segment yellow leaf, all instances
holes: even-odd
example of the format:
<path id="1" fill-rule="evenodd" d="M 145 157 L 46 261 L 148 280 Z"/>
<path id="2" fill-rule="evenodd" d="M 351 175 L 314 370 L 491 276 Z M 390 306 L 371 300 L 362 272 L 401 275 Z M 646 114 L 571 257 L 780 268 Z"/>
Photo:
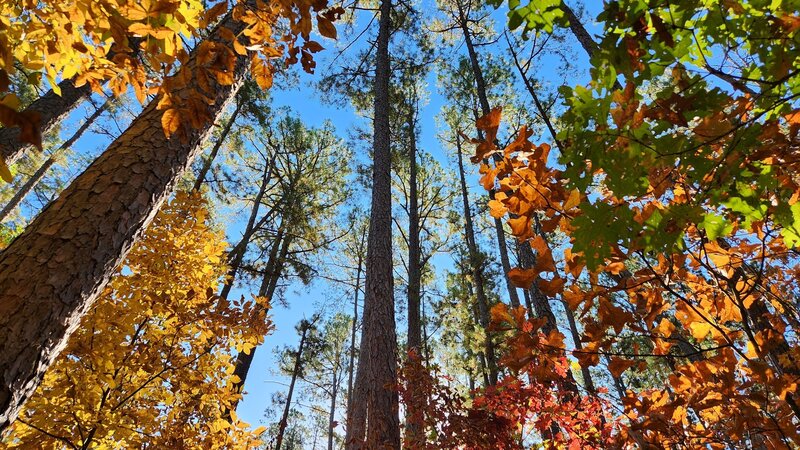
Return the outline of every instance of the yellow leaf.
<path id="1" fill-rule="evenodd" d="M 704 340 L 710 331 L 711 331 L 712 325 L 706 322 L 695 322 L 691 324 L 690 323 L 689 328 L 693 337 L 698 340 Z"/>
<path id="2" fill-rule="evenodd" d="M 577 206 L 580 202 L 580 191 L 577 189 L 572 190 L 568 199 L 563 205 L 563 211 L 567 211 Z"/>
<path id="3" fill-rule="evenodd" d="M 161 121 L 162 127 L 167 138 L 168 138 L 177 131 L 180 126 L 180 117 L 177 108 L 171 108 L 164 111 Z"/>

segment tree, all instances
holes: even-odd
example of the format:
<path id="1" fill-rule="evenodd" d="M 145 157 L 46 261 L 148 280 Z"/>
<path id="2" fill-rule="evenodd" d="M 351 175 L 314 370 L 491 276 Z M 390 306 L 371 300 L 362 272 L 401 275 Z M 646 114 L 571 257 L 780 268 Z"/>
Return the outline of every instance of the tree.
<path id="1" fill-rule="evenodd" d="M 224 420 L 220 406 L 231 404 L 236 396 L 225 374 L 233 369 L 228 352 L 238 348 L 254 348 L 273 327 L 264 312 L 269 307 L 264 298 L 230 302 L 219 308 L 217 297 L 213 294 L 224 271 L 225 244 L 220 233 L 210 227 L 208 206 L 199 196 L 180 192 L 161 210 L 147 232 L 132 250 L 103 293 L 84 317 L 65 350 L 48 371 L 43 381 L 3 440 L 3 446 L 10 448 L 64 448 L 83 449 L 107 446 L 248 448 L 257 444 L 261 430 L 250 430 L 239 420 Z M 260 316 L 252 314 L 255 309 L 262 312 Z"/>
<path id="2" fill-rule="evenodd" d="M 0 363 L 4 375 L 0 395 L 0 429 L 4 429 L 15 418 L 24 402 L 40 382 L 44 371 L 64 347 L 68 338 L 107 282 L 109 276 L 153 217 L 174 183 L 196 154 L 214 117 L 220 113 L 238 89 L 248 66 L 262 71 L 258 79 L 264 81 L 266 67 L 256 53 L 251 55 L 236 42 L 238 53 L 231 49 L 231 35 L 238 36 L 248 26 L 253 30 L 268 31 L 271 23 L 264 23 L 256 13 L 239 4 L 235 7 L 239 21 L 229 13 L 165 84 L 166 91 L 149 104 L 125 132 L 35 220 L 0 256 L 0 284 L 2 291 L 0 333 L 4 356 Z M 274 48 L 268 36 L 265 41 L 244 43 L 263 45 L 263 49 Z M 181 118 L 193 117 L 193 122 L 182 123 Z M 298 11 L 290 10 L 283 15 L 294 16 Z M 307 15 L 310 4 L 299 10 Z M 61 268 L 53 277 L 50 271 L 56 267 Z"/>
<path id="3" fill-rule="evenodd" d="M 396 369 L 397 348 L 394 311 L 391 237 L 392 231 L 391 192 L 391 153 L 389 119 L 389 88 L 390 68 L 389 55 L 391 0 L 382 0 L 380 6 L 374 87 L 372 196 L 366 260 L 364 314 L 360 356 L 354 389 L 354 407 L 349 422 L 346 440 L 347 449 L 376 448 L 400 448 L 400 436 L 398 412 L 398 396 L 394 386 L 397 382 Z"/>

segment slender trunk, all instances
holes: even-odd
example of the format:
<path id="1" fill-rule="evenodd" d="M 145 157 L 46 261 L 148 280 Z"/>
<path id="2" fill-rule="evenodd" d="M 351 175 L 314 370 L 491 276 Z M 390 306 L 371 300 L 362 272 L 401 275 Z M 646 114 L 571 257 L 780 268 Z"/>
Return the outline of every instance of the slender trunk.
<path id="1" fill-rule="evenodd" d="M 47 134 L 77 107 L 80 103 L 91 95 L 91 87 L 88 82 L 80 87 L 75 87 L 72 79 L 61 81 L 58 85 L 61 90 L 61 95 L 56 94 L 53 90 L 49 90 L 46 94 L 33 101 L 23 112 L 38 115 L 40 119 L 40 130 L 41 134 Z M 18 160 L 23 153 L 33 146 L 19 141 L 20 131 L 19 127 L 8 127 L 0 129 L 0 156 L 9 166 Z"/>
<path id="2" fill-rule="evenodd" d="M 328 450 L 333 450 L 334 446 L 333 445 L 334 437 L 335 417 L 336 405 L 339 385 L 338 370 L 334 370 L 332 384 L 332 389 L 328 425 Z"/>
<path id="3" fill-rule="evenodd" d="M 0 430 L 5 429 L 16 417 L 23 404 L 39 384 L 45 371 L 65 346 L 70 335 L 77 327 L 82 317 L 102 291 L 112 273 L 150 222 L 176 182 L 194 158 L 208 135 L 211 121 L 198 128 L 185 127 L 182 137 L 167 138 L 162 130 L 163 110 L 157 109 L 160 97 L 150 103 L 122 135 L 117 138 L 104 153 L 67 187 L 0 255 L 0 372 L 2 379 L 0 390 Z M 248 56 L 235 56 L 232 85 L 220 85 L 211 79 L 211 101 L 203 104 L 203 114 L 213 119 L 221 113 L 241 85 L 249 62 Z M 204 91 L 194 75 L 206 69 L 194 53 L 178 73 L 190 73 L 185 85 L 172 93 L 178 98 L 187 98 Z M 221 29 L 238 36 L 246 25 L 227 15 L 207 39 L 226 45 Z"/>
<path id="4" fill-rule="evenodd" d="M 217 155 L 221 147 L 224 143 L 241 110 L 242 106 L 241 102 L 237 102 L 236 106 L 229 119 L 215 143 L 207 159 L 206 158 L 198 174 L 193 187 L 192 191 L 199 191 L 206 178 Z"/>
<path id="5" fill-rule="evenodd" d="M 279 423 L 279 427 L 276 439 L 275 450 L 280 450 L 282 444 L 284 432 L 287 426 L 287 425 L 295 383 L 301 369 L 302 361 L 302 356 L 309 324 L 304 320 L 301 326 L 301 337 L 297 353 L 295 357 L 295 361 L 287 396 L 286 404 L 281 418 Z"/>
<path id="6" fill-rule="evenodd" d="M 49 170 L 56 162 L 61 153 L 72 146 L 94 122 L 97 118 L 105 112 L 112 101 L 108 100 L 93 112 L 75 132 L 73 135 L 52 152 L 50 156 L 14 195 L 6 206 L 0 212 L 0 222 L 3 222 L 10 214 L 38 184 L 44 177 Z"/>
<path id="7" fill-rule="evenodd" d="M 577 323 L 573 312 L 569 306 L 564 302 L 564 308 L 574 345 L 577 350 L 582 350 L 581 336 L 577 327 Z M 598 393 L 592 377 L 589 367 L 581 366 L 581 371 L 585 387 L 589 394 L 594 395 Z"/>
<path id="8" fill-rule="evenodd" d="M 356 395 L 351 426 L 348 430 L 347 445 L 348 450 L 363 449 L 400 449 L 399 408 L 398 393 L 396 389 L 397 377 L 397 350 L 393 290 L 391 184 L 391 160 L 389 116 L 391 106 L 389 96 L 390 68 L 389 53 L 391 0 L 382 0 L 380 6 L 380 17 L 376 51 L 376 68 L 374 90 L 373 146 L 374 150 L 372 198 L 366 265 L 365 303 L 364 322 L 361 344 L 361 359 L 356 376 Z"/>
<path id="9" fill-rule="evenodd" d="M 272 298 L 278 282 L 281 278 L 285 260 L 291 239 L 288 237 L 283 237 L 283 229 L 281 229 L 275 242 L 272 247 L 262 284 L 259 290 L 259 296 Z M 232 384 L 234 392 L 238 393 L 242 393 L 257 348 L 252 348 L 249 353 L 242 351 L 237 354 L 233 375 L 238 378 L 237 382 Z M 231 409 L 235 410 L 240 400 L 238 398 L 232 402 Z M 262 310 L 258 308 L 253 311 L 253 314 L 260 314 Z"/>
<path id="10" fill-rule="evenodd" d="M 477 248 L 466 183 L 463 162 L 463 157 L 459 135 L 456 133 L 456 148 L 461 192 L 465 221 L 465 232 L 471 269 L 475 286 L 478 309 L 477 316 L 478 322 L 486 334 L 486 338 L 484 343 L 486 363 L 488 370 L 487 386 L 497 384 L 498 376 L 494 344 L 488 328 L 490 322 L 488 302 L 486 295 L 483 274 L 483 265 Z"/>
<path id="11" fill-rule="evenodd" d="M 353 398 L 353 377 L 355 370 L 355 357 L 357 349 L 355 344 L 358 319 L 358 301 L 359 297 L 362 268 L 362 260 L 360 252 L 358 255 L 358 263 L 356 275 L 356 281 L 354 297 L 353 318 L 351 326 L 351 344 L 348 369 L 348 387 L 347 410 L 348 424 L 351 413 Z"/>
<path id="12" fill-rule="evenodd" d="M 590 57 L 593 56 L 597 48 L 597 44 L 593 39 L 570 7 L 563 0 L 561 3 L 561 9 L 565 14 L 569 22 L 569 27 L 573 34 Z"/>
<path id="13" fill-rule="evenodd" d="M 482 70 L 480 67 L 477 53 L 472 42 L 472 37 L 461 1 L 457 0 L 456 2 L 458 10 L 460 26 L 463 32 L 465 43 L 467 48 L 472 70 L 476 85 L 476 91 L 482 115 L 488 115 L 491 109 L 488 99 L 486 85 Z M 514 307 L 520 306 L 519 297 L 515 286 L 507 274 L 511 271 L 510 262 L 504 228 L 501 219 L 494 219 L 495 229 L 500 257 L 507 288 L 509 295 L 510 304 Z M 490 198 L 495 198 L 493 189 L 489 194 Z"/>
<path id="14" fill-rule="evenodd" d="M 410 166 L 409 183 L 409 210 L 408 249 L 407 326 L 408 341 L 406 346 L 410 357 L 421 358 L 421 326 L 420 307 L 421 285 L 421 269 L 420 232 L 417 177 L 416 150 L 415 117 L 413 109 L 409 116 L 407 125 L 409 129 L 409 162 Z M 421 448 L 424 444 L 424 434 L 422 430 L 424 422 L 424 392 L 419 391 L 418 384 L 412 380 L 408 380 L 410 391 L 410 396 L 406 410 L 406 431 L 405 444 L 413 448 Z"/>
<path id="15" fill-rule="evenodd" d="M 242 262 L 248 246 L 253 235 L 261 227 L 261 223 L 256 223 L 262 200 L 267 190 L 267 187 L 272 176 L 276 154 L 275 152 L 265 169 L 258 192 L 253 200 L 253 206 L 241 239 L 229 254 L 229 268 L 226 276 L 226 280 L 220 293 L 220 300 L 226 300 L 231 290 L 239 268 Z M 262 220 L 266 220 L 266 215 Z"/>

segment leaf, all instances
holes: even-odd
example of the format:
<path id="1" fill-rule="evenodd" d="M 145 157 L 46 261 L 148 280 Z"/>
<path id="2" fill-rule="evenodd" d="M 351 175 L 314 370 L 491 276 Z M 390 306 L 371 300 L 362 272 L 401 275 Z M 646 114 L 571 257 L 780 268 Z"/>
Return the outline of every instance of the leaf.
<path id="1" fill-rule="evenodd" d="M 570 193 L 570 195 L 566 202 L 564 203 L 563 208 L 564 211 L 568 211 L 573 208 L 579 205 L 581 197 L 579 189 L 573 189 Z"/>
<path id="2" fill-rule="evenodd" d="M 695 322 L 688 325 L 693 337 L 697 340 L 701 341 L 705 339 L 712 328 L 712 324 L 705 322 Z"/>
<path id="3" fill-rule="evenodd" d="M 0 159 L 0 178 L 9 183 L 13 182 L 13 177 L 7 165 L 4 161 Z"/>
<path id="4" fill-rule="evenodd" d="M 495 218 L 499 219 L 505 216 L 508 211 L 505 205 L 501 202 L 493 199 L 488 202 L 488 206 L 490 210 L 490 215 Z"/>
<path id="5" fill-rule="evenodd" d="M 180 120 L 180 115 L 178 109 L 174 108 L 169 108 L 164 111 L 162 116 L 161 123 L 166 137 L 168 138 L 178 131 L 181 125 Z"/>
<path id="6" fill-rule="evenodd" d="M 538 276 L 538 272 L 534 269 L 512 268 L 508 273 L 509 278 L 516 287 L 524 289 L 529 289 Z"/>
<path id="7" fill-rule="evenodd" d="M 337 32 L 335 27 L 331 21 L 324 17 L 318 14 L 317 19 L 318 28 L 320 35 L 332 39 L 337 39 Z"/>
<path id="8" fill-rule="evenodd" d="M 620 377 L 623 372 L 637 363 L 634 361 L 612 356 L 608 365 L 608 368 L 612 375 L 617 378 Z"/>
<path id="9" fill-rule="evenodd" d="M 551 280 L 540 280 L 538 284 L 539 287 L 542 292 L 549 297 L 554 297 L 562 292 L 565 284 L 565 279 L 558 277 L 556 277 Z"/>

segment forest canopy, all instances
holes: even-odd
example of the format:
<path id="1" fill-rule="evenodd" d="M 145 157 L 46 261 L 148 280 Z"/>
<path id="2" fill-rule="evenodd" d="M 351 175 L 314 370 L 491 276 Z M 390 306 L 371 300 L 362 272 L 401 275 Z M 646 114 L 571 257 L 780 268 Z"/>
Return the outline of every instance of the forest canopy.
<path id="1" fill-rule="evenodd" d="M 41 449 L 163 448 L 298 449 L 800 449 L 800 5 L 790 0 L 619 0 L 590 3 L 576 0 L 436 0 L 414 1 L 254 0 L 0 1 L 0 407 L 0 448 Z"/>

